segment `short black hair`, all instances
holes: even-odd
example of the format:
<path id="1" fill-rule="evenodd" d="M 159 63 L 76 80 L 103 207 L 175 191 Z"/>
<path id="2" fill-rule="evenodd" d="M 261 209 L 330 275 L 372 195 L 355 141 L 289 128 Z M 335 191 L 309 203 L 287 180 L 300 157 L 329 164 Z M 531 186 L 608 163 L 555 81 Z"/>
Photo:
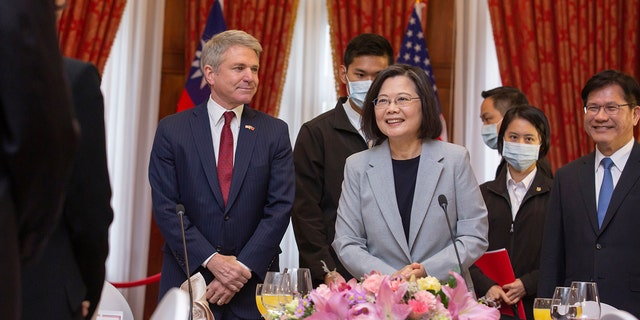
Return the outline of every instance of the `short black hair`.
<path id="1" fill-rule="evenodd" d="M 548 152 L 550 147 L 550 128 L 548 120 L 543 111 L 535 107 L 528 105 L 518 105 L 508 110 L 504 115 L 498 135 L 498 140 L 497 145 L 498 151 L 502 154 L 504 142 L 504 136 L 508 126 L 514 119 L 524 119 L 533 125 L 540 136 L 541 144 L 539 152 L 538 159 L 544 158 Z"/>
<path id="2" fill-rule="evenodd" d="M 392 65 L 394 63 L 393 48 L 387 39 L 377 34 L 369 33 L 365 33 L 356 36 L 350 40 L 346 47 L 343 59 L 343 63 L 346 68 L 351 64 L 356 57 L 363 56 L 375 56 L 386 57 L 388 60 L 388 65 Z"/>
<path id="3" fill-rule="evenodd" d="M 522 105 L 529 105 L 529 102 L 526 96 L 522 91 L 517 88 L 508 86 L 501 86 L 490 90 L 482 91 L 481 95 L 484 99 L 488 98 L 492 99 L 494 103 L 494 107 L 504 116 L 507 110 L 515 106 Z"/>
<path id="4" fill-rule="evenodd" d="M 379 73 L 373 82 L 367 94 L 363 105 L 362 128 L 367 138 L 374 141 L 376 145 L 381 143 L 388 138 L 382 132 L 377 125 L 373 100 L 376 99 L 384 82 L 388 79 L 399 76 L 406 76 L 413 82 L 416 88 L 417 94 L 420 98 L 422 117 L 419 138 L 423 139 L 428 138 L 434 139 L 440 137 L 442 130 L 442 124 L 439 117 L 439 109 L 432 83 L 426 73 L 421 68 L 404 64 L 396 64 L 388 67 Z"/>
<path id="5" fill-rule="evenodd" d="M 612 85 L 617 85 L 621 87 L 624 93 L 624 98 L 630 104 L 629 108 L 633 108 L 638 105 L 638 100 L 640 97 L 640 86 L 634 78 L 617 70 L 603 70 L 590 78 L 587 82 L 582 90 L 581 95 L 583 102 L 583 106 L 586 105 L 589 94 L 593 91 L 599 89 Z"/>

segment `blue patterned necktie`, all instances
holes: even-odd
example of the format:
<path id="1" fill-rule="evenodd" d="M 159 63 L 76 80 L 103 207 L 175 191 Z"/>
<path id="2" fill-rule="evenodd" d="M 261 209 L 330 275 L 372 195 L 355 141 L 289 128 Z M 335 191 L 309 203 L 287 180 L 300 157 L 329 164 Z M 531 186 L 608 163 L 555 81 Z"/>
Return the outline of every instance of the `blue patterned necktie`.
<path id="1" fill-rule="evenodd" d="M 601 164 L 604 169 L 604 173 L 598 201 L 598 208 L 597 212 L 598 220 L 599 227 L 601 227 L 608 208 L 613 191 L 613 181 L 611 173 L 611 168 L 613 165 L 613 161 L 609 158 L 604 158 L 601 160 Z"/>

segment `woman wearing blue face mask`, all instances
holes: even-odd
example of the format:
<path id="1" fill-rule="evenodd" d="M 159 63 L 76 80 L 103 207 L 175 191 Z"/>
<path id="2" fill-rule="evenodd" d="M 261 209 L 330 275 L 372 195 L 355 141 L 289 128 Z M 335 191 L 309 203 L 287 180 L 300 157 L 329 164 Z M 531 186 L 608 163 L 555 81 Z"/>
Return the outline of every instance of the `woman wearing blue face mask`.
<path id="1" fill-rule="evenodd" d="M 544 157 L 549 150 L 550 136 L 548 120 L 542 111 L 532 106 L 518 106 L 506 111 L 498 135 L 498 150 L 507 164 L 507 170 L 502 170 L 495 180 L 482 184 L 480 188 L 488 209 L 489 229 L 489 251 L 504 248 L 508 251 L 516 278 L 514 282 L 500 286 L 493 280 L 487 277 L 475 266 L 470 269 L 475 288 L 476 294 L 499 301 L 504 305 L 515 305 L 519 300 L 523 301 L 527 319 L 533 319 L 533 301 L 536 296 L 539 275 L 540 253 L 544 222 L 552 180 L 537 167 L 537 160 Z"/>

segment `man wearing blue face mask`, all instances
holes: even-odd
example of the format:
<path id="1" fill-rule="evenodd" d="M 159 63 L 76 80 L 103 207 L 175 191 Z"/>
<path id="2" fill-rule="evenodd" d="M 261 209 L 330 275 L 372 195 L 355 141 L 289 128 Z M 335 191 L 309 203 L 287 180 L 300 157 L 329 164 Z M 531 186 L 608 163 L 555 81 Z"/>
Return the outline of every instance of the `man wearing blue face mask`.
<path id="1" fill-rule="evenodd" d="M 339 261 L 331 245 L 334 238 L 338 201 L 340 197 L 346 157 L 366 149 L 368 144 L 361 129 L 360 121 L 364 99 L 374 78 L 381 71 L 393 63 L 393 50 L 390 44 L 384 37 L 374 34 L 362 34 L 353 38 L 348 44 L 344 53 L 343 64 L 339 70 L 340 79 L 347 87 L 348 97 L 341 97 L 334 108 L 304 124 L 301 128 L 294 147 L 294 159 L 296 179 L 296 190 L 294 206 L 292 214 L 292 222 L 299 251 L 300 267 L 310 268 L 314 287 L 322 283 L 334 281 L 341 277 L 349 279 L 351 276 Z M 336 270 L 328 273 L 323 270 L 321 261 L 325 262 L 329 270 Z"/>
<path id="2" fill-rule="evenodd" d="M 483 125 L 481 132 L 484 143 L 491 149 L 497 149 L 498 141 L 498 132 L 505 113 L 512 108 L 516 106 L 529 104 L 528 100 L 525 94 L 517 88 L 508 86 L 501 86 L 490 90 L 482 91 L 481 95 L 484 99 L 481 105 L 480 117 L 482 121 Z M 540 169 L 551 178 L 553 177 L 553 172 L 547 159 L 541 157 L 539 165 Z M 503 156 L 503 159 L 496 170 L 496 178 L 505 168 L 506 161 Z"/>
<path id="3" fill-rule="evenodd" d="M 494 181 L 483 183 L 480 188 L 488 210 L 489 230 L 489 244 L 488 251 L 505 248 L 509 254 L 516 279 L 513 283 L 498 283 L 485 275 L 475 266 L 470 269 L 477 296 L 485 296 L 500 302 L 504 305 L 515 305 L 522 299 L 527 319 L 533 319 L 533 302 L 537 293 L 540 263 L 540 253 L 543 229 L 551 187 L 553 183 L 552 179 L 542 172 L 537 165 L 537 160 L 547 154 L 550 144 L 550 131 L 547 118 L 541 110 L 528 105 L 514 106 L 506 112 L 497 137 L 497 147 L 507 164 Z"/>

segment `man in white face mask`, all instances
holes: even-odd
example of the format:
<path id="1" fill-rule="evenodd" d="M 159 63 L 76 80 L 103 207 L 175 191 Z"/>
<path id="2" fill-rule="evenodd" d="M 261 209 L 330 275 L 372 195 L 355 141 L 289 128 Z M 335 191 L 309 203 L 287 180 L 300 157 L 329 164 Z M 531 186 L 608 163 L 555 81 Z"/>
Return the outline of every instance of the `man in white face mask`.
<path id="1" fill-rule="evenodd" d="M 529 103 L 525 94 L 515 87 L 501 86 L 490 90 L 484 91 L 481 94 L 484 99 L 481 105 L 481 110 L 480 117 L 483 123 L 482 134 L 483 140 L 488 147 L 492 149 L 497 149 L 497 138 L 500 124 L 506 111 L 517 105 L 526 105 Z"/>
<path id="2" fill-rule="evenodd" d="M 346 86 L 348 97 L 341 97 L 334 108 L 304 124 L 301 128 L 294 147 L 294 159 L 296 179 L 296 192 L 292 220 L 300 258 L 300 267 L 310 268 L 314 287 L 322 283 L 334 281 L 341 276 L 350 280 L 351 276 L 341 264 L 331 246 L 333 240 L 338 201 L 340 197 L 345 161 L 347 157 L 357 152 L 367 149 L 368 144 L 361 129 L 360 121 L 364 99 L 374 78 L 381 71 L 393 63 L 393 50 L 390 44 L 384 37 L 374 34 L 362 34 L 353 38 L 346 47 L 343 62 L 338 71 L 341 80 Z M 324 261 L 331 272 L 325 272 L 320 261 Z"/>

